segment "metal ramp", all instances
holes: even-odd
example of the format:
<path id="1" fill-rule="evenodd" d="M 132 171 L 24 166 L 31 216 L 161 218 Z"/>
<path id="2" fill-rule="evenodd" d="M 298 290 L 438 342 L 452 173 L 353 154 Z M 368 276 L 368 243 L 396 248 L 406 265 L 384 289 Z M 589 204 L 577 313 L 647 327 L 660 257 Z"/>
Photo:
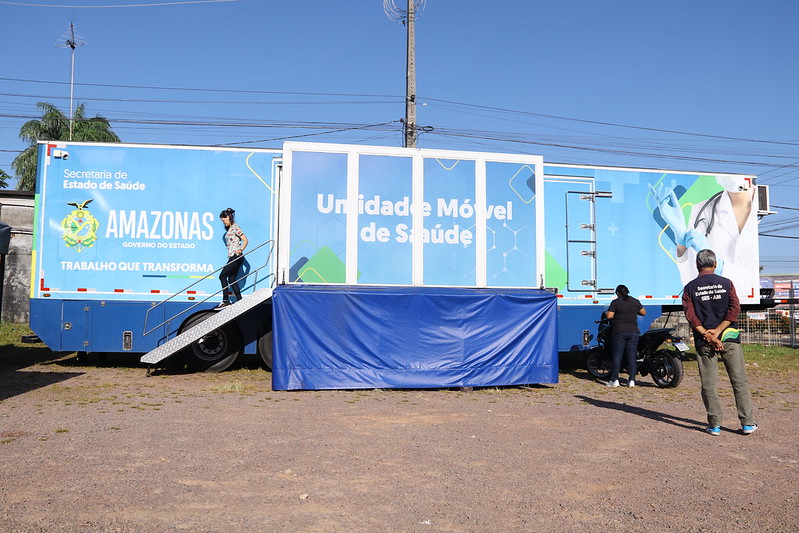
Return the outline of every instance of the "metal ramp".
<path id="1" fill-rule="evenodd" d="M 224 325 L 269 299 L 272 295 L 274 289 L 269 287 L 260 289 L 242 298 L 242 300 L 220 310 L 212 317 L 187 330 L 142 356 L 140 360 L 142 363 L 155 364 L 162 361 L 195 342 L 214 330 Z"/>

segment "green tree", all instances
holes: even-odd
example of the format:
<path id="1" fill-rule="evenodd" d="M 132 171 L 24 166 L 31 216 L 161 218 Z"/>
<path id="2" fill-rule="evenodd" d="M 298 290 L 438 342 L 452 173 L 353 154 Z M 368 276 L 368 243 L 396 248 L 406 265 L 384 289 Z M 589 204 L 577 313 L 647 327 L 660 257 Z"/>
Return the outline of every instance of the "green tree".
<path id="1" fill-rule="evenodd" d="M 22 190 L 33 190 L 35 186 L 37 159 L 37 141 L 65 141 L 70 140 L 70 132 L 69 117 L 52 104 L 40 102 L 36 105 L 42 112 L 42 118 L 28 121 L 20 129 L 20 138 L 31 144 L 13 160 L 12 166 L 18 178 L 17 189 Z M 118 143 L 121 139 L 112 131 L 109 121 L 99 115 L 90 119 L 85 116 L 85 103 L 81 103 L 75 110 L 73 118 L 72 141 Z"/>
<path id="2" fill-rule="evenodd" d="M 8 180 L 12 178 L 4 171 L 0 168 L 0 188 L 7 188 L 8 186 Z"/>

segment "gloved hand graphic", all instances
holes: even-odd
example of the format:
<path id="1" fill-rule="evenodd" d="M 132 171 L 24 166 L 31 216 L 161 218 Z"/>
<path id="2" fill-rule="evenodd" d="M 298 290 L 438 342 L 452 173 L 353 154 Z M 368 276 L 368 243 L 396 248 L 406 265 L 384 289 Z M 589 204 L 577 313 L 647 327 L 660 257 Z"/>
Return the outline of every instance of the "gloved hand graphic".
<path id="1" fill-rule="evenodd" d="M 699 251 L 705 249 L 710 249 L 710 244 L 708 238 L 700 231 L 696 229 L 691 229 L 686 233 L 684 245 L 688 248 L 692 248 L 698 252 Z"/>
<path id="2" fill-rule="evenodd" d="M 650 190 L 658 205 L 661 216 L 673 231 L 676 245 L 686 245 L 686 238 L 687 230 L 684 216 L 675 193 L 671 188 L 665 186 L 661 183 L 656 188 L 648 184 Z"/>
<path id="3" fill-rule="evenodd" d="M 704 249 L 712 249 L 710 242 L 706 235 L 702 232 L 694 228 L 687 232 L 685 239 L 685 246 L 688 248 L 692 248 L 697 252 L 698 252 Z M 722 275 L 725 263 L 723 259 L 717 255 L 717 266 L 715 270 L 717 274 Z"/>

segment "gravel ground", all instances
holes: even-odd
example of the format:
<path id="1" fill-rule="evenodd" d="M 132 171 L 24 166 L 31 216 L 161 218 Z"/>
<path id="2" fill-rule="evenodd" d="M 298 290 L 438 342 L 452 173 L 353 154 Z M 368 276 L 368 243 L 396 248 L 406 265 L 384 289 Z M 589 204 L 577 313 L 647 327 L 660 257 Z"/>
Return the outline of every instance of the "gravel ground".
<path id="1" fill-rule="evenodd" d="M 563 361 L 558 385 L 462 390 L 271 391 L 269 372 L 247 367 L 219 374 L 178 374 L 149 376 L 132 361 L 109 361 L 85 367 L 72 357 L 51 361 L 39 352 L 25 360 L 8 361 L 0 354 L 0 530 L 33 532 L 316 531 L 453 531 L 799 531 L 799 395 L 795 375 L 769 373 L 749 368 L 760 430 L 751 436 L 740 436 L 729 384 L 722 387 L 727 425 L 719 438 L 706 435 L 695 362 L 686 363 L 686 380 L 677 389 L 659 389 L 646 377 L 635 389 L 603 387 L 571 361 Z"/>

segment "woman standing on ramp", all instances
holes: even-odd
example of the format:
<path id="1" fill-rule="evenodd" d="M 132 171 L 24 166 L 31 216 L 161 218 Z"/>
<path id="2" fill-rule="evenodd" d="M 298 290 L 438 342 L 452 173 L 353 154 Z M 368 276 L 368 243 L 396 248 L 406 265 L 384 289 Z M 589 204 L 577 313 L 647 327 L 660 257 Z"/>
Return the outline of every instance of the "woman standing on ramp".
<path id="1" fill-rule="evenodd" d="M 248 239 L 238 224 L 235 223 L 234 215 L 235 211 L 231 208 L 227 208 L 220 213 L 220 219 L 223 223 L 226 229 L 224 237 L 228 258 L 227 263 L 220 273 L 219 278 L 223 288 L 222 301 L 216 309 L 222 309 L 230 304 L 228 286 L 232 289 L 238 303 L 242 298 L 239 286 L 237 281 L 239 272 L 243 263 L 243 252 L 248 243 Z"/>

